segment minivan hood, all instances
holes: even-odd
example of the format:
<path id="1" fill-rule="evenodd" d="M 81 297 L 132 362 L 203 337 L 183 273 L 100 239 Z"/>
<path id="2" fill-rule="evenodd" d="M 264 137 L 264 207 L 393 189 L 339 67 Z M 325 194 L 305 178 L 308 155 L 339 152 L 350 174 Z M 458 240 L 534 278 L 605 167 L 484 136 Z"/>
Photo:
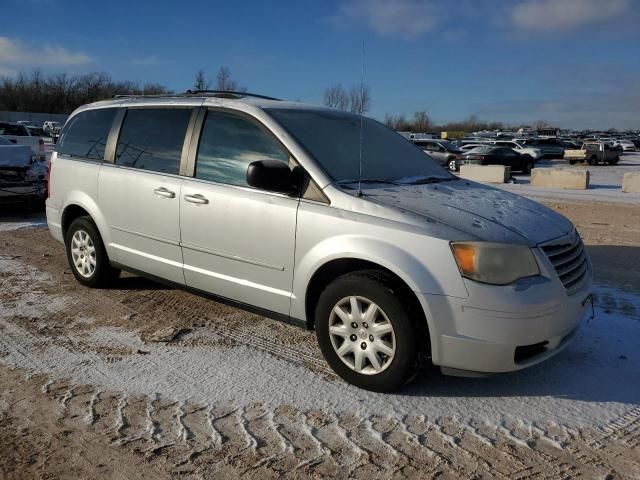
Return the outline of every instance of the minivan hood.
<path id="1" fill-rule="evenodd" d="M 484 241 L 526 244 L 532 246 L 571 233 L 575 227 L 568 219 L 541 204 L 514 194 L 478 183 L 462 180 L 450 181 L 423 185 L 389 186 L 365 190 L 365 199 L 374 203 L 403 210 L 449 226 Z"/>

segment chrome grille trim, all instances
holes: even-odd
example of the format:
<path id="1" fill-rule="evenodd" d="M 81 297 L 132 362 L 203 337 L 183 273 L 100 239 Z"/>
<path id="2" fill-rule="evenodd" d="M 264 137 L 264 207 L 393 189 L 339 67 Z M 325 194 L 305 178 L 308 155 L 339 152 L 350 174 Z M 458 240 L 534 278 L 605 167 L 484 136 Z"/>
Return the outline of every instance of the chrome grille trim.
<path id="1" fill-rule="evenodd" d="M 573 294 L 582 286 L 588 275 L 589 271 L 589 264 L 584 246 L 580 237 L 576 234 L 573 240 L 569 238 L 558 240 L 546 245 L 542 245 L 541 248 L 553 266 L 561 282 L 569 294 Z"/>

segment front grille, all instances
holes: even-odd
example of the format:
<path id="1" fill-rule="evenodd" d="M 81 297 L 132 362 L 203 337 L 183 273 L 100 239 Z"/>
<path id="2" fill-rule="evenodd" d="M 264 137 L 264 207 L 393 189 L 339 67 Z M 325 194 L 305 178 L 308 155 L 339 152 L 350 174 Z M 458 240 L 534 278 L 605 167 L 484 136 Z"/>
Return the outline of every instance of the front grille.
<path id="1" fill-rule="evenodd" d="M 588 262 L 584 246 L 578 235 L 574 243 L 561 243 L 544 246 L 542 248 L 555 269 L 562 283 L 570 294 L 578 290 L 587 276 L 589 271 Z"/>

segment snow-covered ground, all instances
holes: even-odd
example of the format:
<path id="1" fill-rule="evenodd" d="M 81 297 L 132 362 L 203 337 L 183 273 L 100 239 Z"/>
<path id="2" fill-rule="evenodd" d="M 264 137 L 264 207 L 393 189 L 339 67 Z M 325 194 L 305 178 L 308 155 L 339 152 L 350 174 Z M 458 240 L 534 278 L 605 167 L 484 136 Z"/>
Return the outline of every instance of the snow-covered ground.
<path id="1" fill-rule="evenodd" d="M 134 330 L 101 327 L 75 333 L 71 328 L 61 341 L 52 340 L 45 342 L 11 320 L 26 316 L 45 325 L 51 316 L 64 310 L 69 299 L 64 294 L 50 295 L 42 293 L 49 282 L 48 276 L 14 259 L 0 257 L 0 275 L 14 277 L 14 302 L 0 306 L 0 362 L 57 379 L 70 378 L 75 385 L 88 384 L 129 395 L 157 395 L 179 401 L 210 405 L 229 402 L 245 405 L 259 403 L 269 408 L 288 405 L 303 411 L 323 409 L 341 414 L 353 414 L 363 417 L 382 415 L 392 418 L 402 418 L 407 415 L 423 415 L 428 418 L 452 417 L 467 421 L 473 419 L 494 423 L 509 417 L 530 423 L 551 422 L 567 426 L 604 426 L 640 404 L 640 300 L 638 296 L 601 286 L 596 289 L 596 318 L 585 321 L 577 338 L 562 354 L 540 365 L 514 374 L 478 379 L 446 377 L 430 369 L 400 393 L 392 395 L 364 392 L 338 379 L 319 374 L 296 361 L 292 362 L 246 344 L 231 346 L 219 341 L 229 334 L 215 328 L 201 328 L 185 336 L 176 344 L 145 344 Z M 126 355 L 116 363 L 111 361 L 109 352 L 113 347 L 133 352 L 144 349 L 146 355 Z M 90 325 L 92 318 L 82 317 L 75 320 Z"/>
<path id="2" fill-rule="evenodd" d="M 515 183 L 509 183 L 496 186 L 514 193 L 538 200 L 600 201 L 610 203 L 624 203 L 640 205 L 640 193 L 623 193 L 621 189 L 623 176 L 625 172 L 640 172 L 640 153 L 623 153 L 621 157 L 619 164 L 614 166 L 604 165 L 592 166 L 579 164 L 571 166 L 566 162 L 557 160 L 552 161 L 544 160 L 537 163 L 535 168 L 563 168 L 588 170 L 590 174 L 590 188 L 586 190 L 572 190 L 534 187 L 530 186 L 530 176 L 518 173 L 514 174 Z"/>

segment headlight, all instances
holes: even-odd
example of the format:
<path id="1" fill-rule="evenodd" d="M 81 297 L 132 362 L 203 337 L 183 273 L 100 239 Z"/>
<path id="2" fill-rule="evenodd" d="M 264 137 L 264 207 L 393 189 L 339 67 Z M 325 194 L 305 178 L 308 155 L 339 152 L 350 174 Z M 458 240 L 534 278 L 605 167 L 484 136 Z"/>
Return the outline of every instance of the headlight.
<path id="1" fill-rule="evenodd" d="M 539 275 L 540 271 L 534 256 L 530 248 L 516 245 L 481 242 L 451 242 L 451 248 L 461 273 L 464 277 L 481 282 L 496 285 L 507 285 L 521 278 Z"/>

